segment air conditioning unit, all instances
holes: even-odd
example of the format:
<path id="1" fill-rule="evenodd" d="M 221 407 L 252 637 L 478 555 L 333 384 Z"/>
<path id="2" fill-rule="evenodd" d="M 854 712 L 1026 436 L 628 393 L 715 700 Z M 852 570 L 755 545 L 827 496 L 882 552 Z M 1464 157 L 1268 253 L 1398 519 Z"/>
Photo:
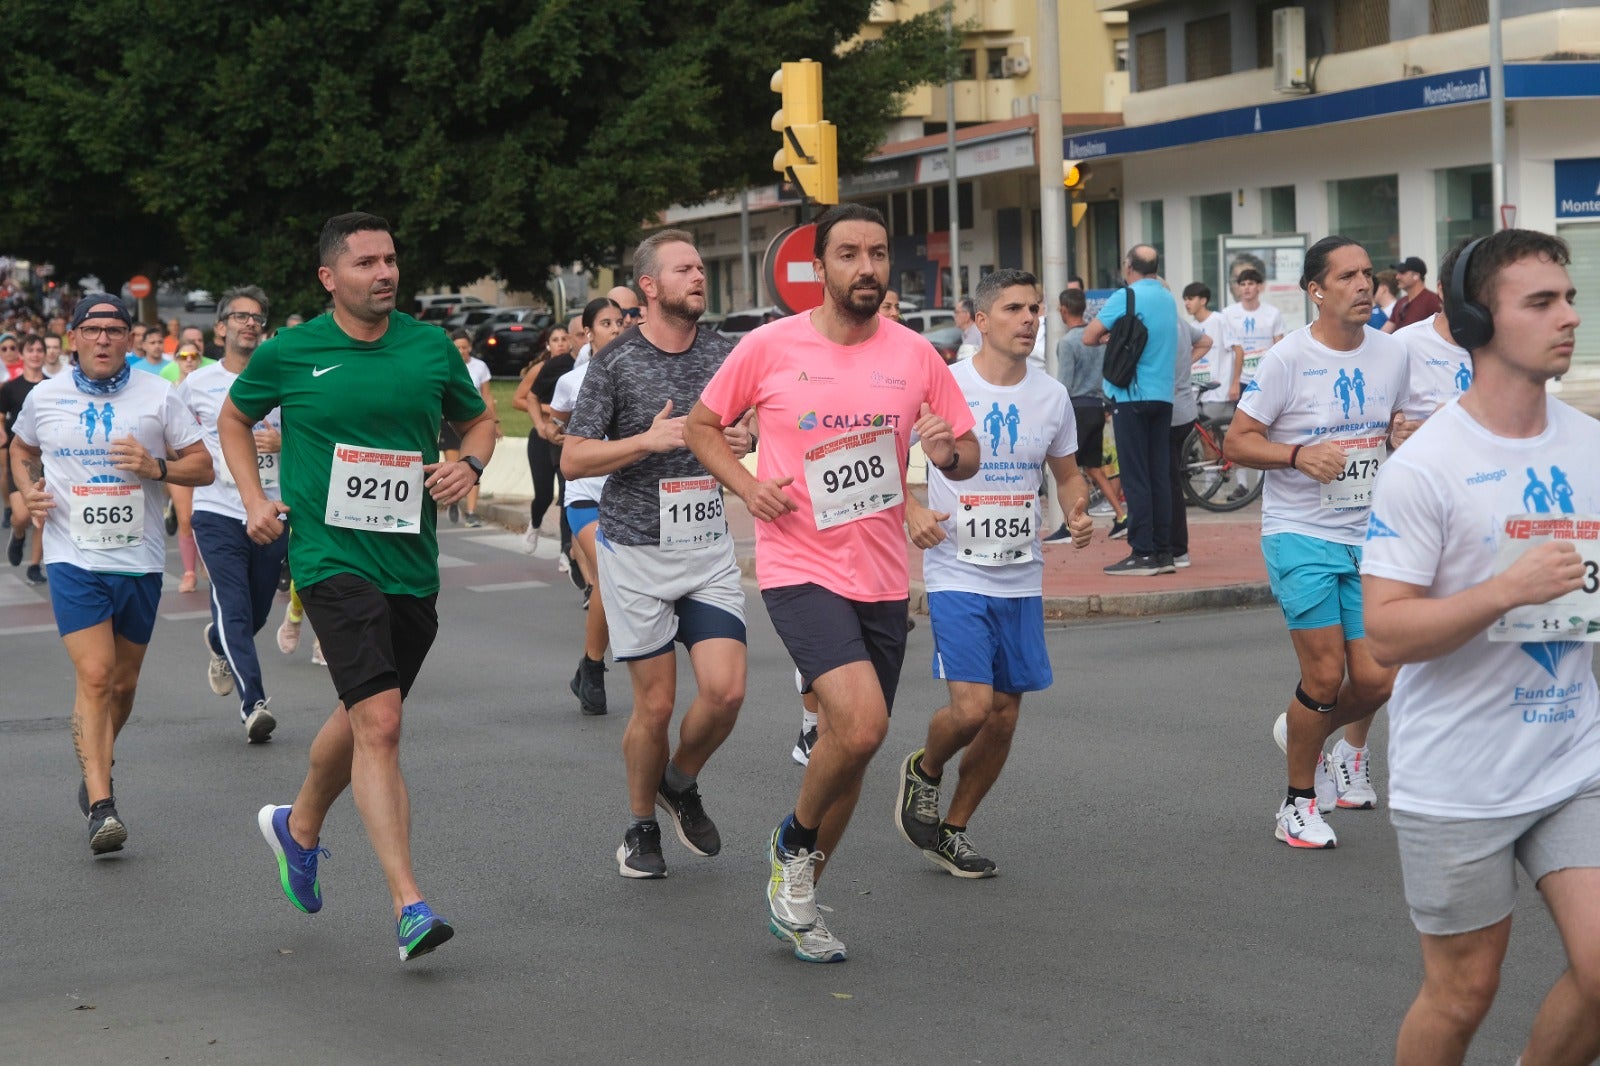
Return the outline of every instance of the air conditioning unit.
<path id="1" fill-rule="evenodd" d="M 1274 90 L 1281 93 L 1308 93 L 1310 88 L 1306 75 L 1306 42 L 1305 9 L 1301 7 L 1283 7 L 1272 11 Z"/>
<path id="2" fill-rule="evenodd" d="M 1008 55 L 1001 58 L 1001 71 L 1004 76 L 1012 78 L 1025 76 L 1031 68 L 1029 57 L 1022 55 L 1014 56 Z"/>

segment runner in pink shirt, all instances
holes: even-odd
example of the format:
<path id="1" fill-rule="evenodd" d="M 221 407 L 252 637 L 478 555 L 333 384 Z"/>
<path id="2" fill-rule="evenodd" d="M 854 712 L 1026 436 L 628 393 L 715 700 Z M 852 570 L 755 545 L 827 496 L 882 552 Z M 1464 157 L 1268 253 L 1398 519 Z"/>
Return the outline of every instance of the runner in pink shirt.
<path id="1" fill-rule="evenodd" d="M 824 304 L 816 310 L 769 324 L 744 337 L 709 383 L 686 423 L 685 441 L 707 469 L 742 500 L 757 519 L 757 578 L 772 621 L 802 676 L 803 686 L 818 695 L 823 724 L 794 809 L 770 840 L 769 928 L 804 961 L 835 962 L 846 958 L 845 946 L 825 928 L 817 909 L 814 882 L 850 820 L 868 764 L 885 736 L 905 649 L 909 579 L 904 528 L 905 465 L 914 432 L 928 460 L 953 480 L 965 480 L 977 471 L 978 447 L 965 398 L 934 348 L 916 333 L 876 314 L 889 282 L 888 231 L 878 211 L 846 203 L 818 217 L 814 267 L 825 282 Z M 754 477 L 733 457 L 721 431 L 753 408 L 764 437 Z"/>

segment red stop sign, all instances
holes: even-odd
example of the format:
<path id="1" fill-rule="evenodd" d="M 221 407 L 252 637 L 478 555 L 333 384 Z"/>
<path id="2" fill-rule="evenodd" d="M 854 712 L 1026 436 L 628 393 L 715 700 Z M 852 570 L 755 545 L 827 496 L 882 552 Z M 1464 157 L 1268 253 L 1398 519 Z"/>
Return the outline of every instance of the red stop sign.
<path id="1" fill-rule="evenodd" d="M 824 289 L 822 280 L 813 269 L 816 225 L 808 223 L 781 231 L 769 245 L 764 258 L 764 272 L 773 301 L 788 314 L 795 314 L 818 307 L 823 303 Z"/>
<path id="2" fill-rule="evenodd" d="M 152 293 L 152 284 L 149 278 L 142 275 L 137 275 L 129 279 L 128 288 L 131 295 L 137 299 L 147 298 Z"/>

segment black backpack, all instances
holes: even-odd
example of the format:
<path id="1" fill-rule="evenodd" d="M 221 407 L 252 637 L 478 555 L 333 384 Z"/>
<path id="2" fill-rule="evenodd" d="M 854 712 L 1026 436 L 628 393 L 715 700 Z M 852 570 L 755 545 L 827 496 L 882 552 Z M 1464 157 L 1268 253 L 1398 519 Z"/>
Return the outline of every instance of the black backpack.
<path id="1" fill-rule="evenodd" d="M 1103 364 L 1103 377 L 1115 387 L 1126 389 L 1134 379 L 1140 359 L 1149 339 L 1146 326 L 1136 315 L 1134 291 L 1131 285 L 1125 288 L 1126 298 L 1125 314 L 1114 323 L 1109 332 Z"/>

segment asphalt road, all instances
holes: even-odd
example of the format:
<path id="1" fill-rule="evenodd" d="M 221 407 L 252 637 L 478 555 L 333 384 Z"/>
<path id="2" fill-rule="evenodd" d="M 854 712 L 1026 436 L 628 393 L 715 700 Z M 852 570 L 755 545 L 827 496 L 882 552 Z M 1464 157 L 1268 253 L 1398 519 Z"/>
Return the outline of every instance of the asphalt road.
<path id="1" fill-rule="evenodd" d="M 1385 1062 L 1420 971 L 1403 901 L 1392 834 L 1383 813 L 1337 813 L 1338 851 L 1294 852 L 1271 837 L 1283 766 L 1268 731 L 1296 679 L 1288 643 L 1274 609 L 1053 628 L 1054 690 L 1026 702 L 1012 763 L 971 829 L 1002 875 L 979 882 L 952 879 L 907 846 L 891 827 L 895 763 L 919 738 L 942 690 L 928 675 L 929 629 L 915 629 L 889 743 L 873 765 L 857 820 L 820 888 L 851 959 L 840 966 L 796 962 L 765 929 L 764 838 L 791 806 L 801 772 L 788 757 L 800 717 L 789 665 L 752 589 L 750 688 L 740 725 L 701 779 L 726 847 L 714 860 L 692 856 L 668 834 L 669 879 L 640 883 L 618 877 L 613 855 L 626 821 L 619 745 L 627 704 L 625 671 L 610 672 L 611 716 L 583 719 L 567 691 L 583 614 L 552 559 L 517 555 L 512 535 L 485 530 L 444 534 L 443 633 L 408 704 L 405 744 L 419 882 L 459 934 L 435 955 L 400 965 L 382 877 L 350 802 L 341 800 L 324 831 L 323 913 L 306 918 L 283 900 L 254 813 L 295 793 L 310 738 L 333 700 L 324 670 L 309 665 L 309 641 L 288 661 L 261 637 L 279 731 L 269 746 L 246 747 L 231 703 L 208 692 L 200 632 L 204 596 L 167 593 L 134 716 L 118 749 L 117 794 L 131 833 L 126 851 L 93 861 L 73 796 L 77 778 L 68 733 L 72 676 L 42 598 L 7 570 L 0 574 L 0 799 L 4 812 L 0 869 L 0 1062 L 24 1064 L 177 1063 L 815 1063 L 1338 1064 Z M 1552 925 L 1526 886 L 1501 992 L 1470 1062 L 1509 1064 L 1562 957 Z"/>

